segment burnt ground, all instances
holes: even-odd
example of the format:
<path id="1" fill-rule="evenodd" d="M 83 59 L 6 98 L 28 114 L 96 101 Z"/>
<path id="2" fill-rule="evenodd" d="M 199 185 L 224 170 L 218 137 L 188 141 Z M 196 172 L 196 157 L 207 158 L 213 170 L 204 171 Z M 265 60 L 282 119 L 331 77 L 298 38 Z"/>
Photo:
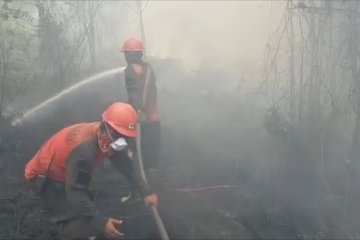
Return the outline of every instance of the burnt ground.
<path id="1" fill-rule="evenodd" d="M 160 198 L 160 211 L 171 239 L 240 239 L 302 239 L 325 238 L 343 239 L 351 237 L 337 223 L 336 200 L 330 200 L 327 206 L 322 199 L 329 197 L 317 185 L 310 182 L 307 172 L 296 171 L 298 175 L 294 174 L 293 165 L 289 163 L 287 150 L 279 140 L 271 136 L 263 126 L 263 109 L 257 97 L 245 96 L 236 91 L 221 95 L 208 92 L 199 94 L 195 89 L 192 93 L 166 91 L 162 90 L 161 98 L 170 100 L 161 104 L 163 121 L 162 126 L 163 150 L 160 169 L 156 182 L 152 176 L 149 180 L 158 183 L 153 186 Z M 39 139 L 29 131 L 25 133 L 13 133 L 14 139 L 20 139 L 28 145 L 14 141 L 10 144 L 4 144 L 1 152 L 0 223 L 0 239 L 53 239 L 57 237 L 52 226 L 46 220 L 46 212 L 42 211 L 37 199 L 28 190 L 22 176 L 23 166 L 43 139 Z M 122 228 L 127 238 L 148 239 L 157 238 L 156 230 L 148 210 L 139 201 L 121 205 L 120 198 L 127 193 L 127 183 L 111 167 L 105 166 L 97 171 L 95 183 L 97 205 L 107 215 L 125 219 Z M 333 210 L 324 212 L 325 207 Z"/>

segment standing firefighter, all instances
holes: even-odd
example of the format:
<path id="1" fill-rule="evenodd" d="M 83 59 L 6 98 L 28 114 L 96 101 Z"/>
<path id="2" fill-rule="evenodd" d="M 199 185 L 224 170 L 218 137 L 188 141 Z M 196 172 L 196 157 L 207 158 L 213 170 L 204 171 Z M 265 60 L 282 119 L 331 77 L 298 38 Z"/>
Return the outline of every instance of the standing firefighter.
<path id="1" fill-rule="evenodd" d="M 124 42 L 121 50 L 124 54 L 127 64 L 125 71 L 125 80 L 128 97 L 128 101 L 136 110 L 140 119 L 141 125 L 141 143 L 145 169 L 156 169 L 160 150 L 160 119 L 157 101 L 157 91 L 154 72 L 149 63 L 144 62 L 142 58 L 143 56 L 144 47 L 143 42 L 133 37 L 131 37 Z"/>
<path id="2" fill-rule="evenodd" d="M 64 128 L 45 142 L 37 153 L 27 164 L 25 170 L 25 177 L 40 194 L 46 207 L 52 215 L 52 221 L 57 224 L 62 239 L 86 239 L 93 236 L 104 236 L 115 239 L 121 238 L 122 234 L 119 229 L 120 220 L 104 216 L 96 207 L 93 202 L 91 187 L 92 169 L 108 158 L 118 170 L 127 177 L 129 181 L 139 192 L 144 198 L 146 205 L 157 205 L 157 195 L 152 193 L 148 187 L 135 172 L 131 147 L 136 135 L 136 129 L 137 115 L 134 109 L 128 104 L 117 102 L 109 106 L 103 113 L 101 122 L 81 123 Z"/>

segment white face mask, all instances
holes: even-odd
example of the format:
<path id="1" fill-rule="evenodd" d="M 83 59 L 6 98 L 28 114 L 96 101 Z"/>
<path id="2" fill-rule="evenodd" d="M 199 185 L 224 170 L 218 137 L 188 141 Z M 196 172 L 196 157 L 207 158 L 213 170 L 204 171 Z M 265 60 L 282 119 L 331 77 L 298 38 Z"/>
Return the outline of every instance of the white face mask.
<path id="1" fill-rule="evenodd" d="M 125 139 L 126 138 L 119 137 L 121 138 L 119 138 L 115 141 L 110 144 L 111 148 L 116 151 L 121 151 L 125 149 L 128 145 Z"/>

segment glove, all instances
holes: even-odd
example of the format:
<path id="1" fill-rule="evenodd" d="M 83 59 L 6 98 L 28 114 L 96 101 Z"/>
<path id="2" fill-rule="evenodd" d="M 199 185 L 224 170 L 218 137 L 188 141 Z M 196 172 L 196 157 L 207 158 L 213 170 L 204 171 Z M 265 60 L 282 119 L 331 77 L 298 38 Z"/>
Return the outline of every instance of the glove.
<path id="1" fill-rule="evenodd" d="M 150 195 L 145 197 L 144 200 L 146 206 L 153 206 L 157 207 L 158 205 L 158 196 L 156 194 L 152 194 Z"/>

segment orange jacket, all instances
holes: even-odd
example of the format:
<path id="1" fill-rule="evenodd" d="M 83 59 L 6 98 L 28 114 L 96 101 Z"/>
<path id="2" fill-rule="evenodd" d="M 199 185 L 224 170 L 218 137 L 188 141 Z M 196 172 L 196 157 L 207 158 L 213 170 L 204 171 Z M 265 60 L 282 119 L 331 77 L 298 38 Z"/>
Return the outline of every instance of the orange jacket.
<path id="1" fill-rule="evenodd" d="M 160 119 L 158 106 L 157 99 L 157 91 L 155 77 L 153 70 L 148 63 L 143 63 L 139 64 L 131 64 L 126 67 L 125 72 L 125 80 L 127 91 L 129 104 L 131 104 L 136 110 L 140 110 L 144 112 L 147 121 L 159 121 Z"/>
<path id="2" fill-rule="evenodd" d="M 94 122 L 92 123 L 80 123 L 65 128 L 61 130 L 44 143 L 36 154 L 27 164 L 25 168 L 25 178 L 29 180 L 41 174 L 46 174 L 47 172 L 49 178 L 56 181 L 65 182 L 66 168 L 66 162 L 69 155 L 76 146 L 94 137 L 99 127 L 100 122 Z M 94 157 L 94 165 L 96 165 L 105 159 L 100 150 Z M 51 162 L 51 166 L 48 172 L 48 169 Z"/>

